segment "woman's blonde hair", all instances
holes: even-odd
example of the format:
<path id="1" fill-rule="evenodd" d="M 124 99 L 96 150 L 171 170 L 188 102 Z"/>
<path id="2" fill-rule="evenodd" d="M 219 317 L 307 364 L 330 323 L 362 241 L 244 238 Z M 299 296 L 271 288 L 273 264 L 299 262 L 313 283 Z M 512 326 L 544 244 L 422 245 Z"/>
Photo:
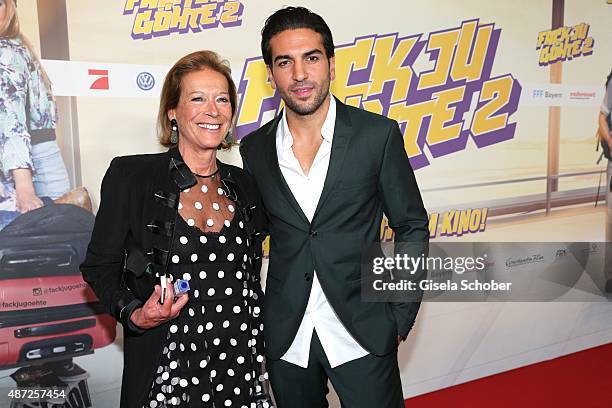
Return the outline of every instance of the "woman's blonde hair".
<path id="1" fill-rule="evenodd" d="M 166 147 L 172 147 L 176 144 L 171 143 L 170 139 L 171 125 L 168 116 L 168 112 L 178 106 L 181 93 L 182 78 L 187 74 L 205 69 L 210 69 L 223 75 L 227 79 L 229 96 L 232 112 L 232 118 L 234 118 L 237 108 L 237 95 L 236 86 L 231 76 L 231 70 L 227 61 L 222 59 L 216 52 L 206 50 L 191 53 L 179 59 L 167 74 L 162 88 L 157 122 L 158 136 L 161 144 Z M 234 144 L 230 137 L 226 137 L 218 148 L 225 149 L 229 149 Z"/>
<path id="2" fill-rule="evenodd" d="M 21 32 L 17 12 L 15 0 L 4 0 L 5 8 L 5 13 L 4 17 L 0 22 L 0 38 L 9 39 L 17 38 L 22 42 L 29 52 L 31 57 L 38 66 L 41 72 L 42 78 L 49 94 L 52 94 L 51 82 L 46 72 L 32 46 L 30 42 Z"/>

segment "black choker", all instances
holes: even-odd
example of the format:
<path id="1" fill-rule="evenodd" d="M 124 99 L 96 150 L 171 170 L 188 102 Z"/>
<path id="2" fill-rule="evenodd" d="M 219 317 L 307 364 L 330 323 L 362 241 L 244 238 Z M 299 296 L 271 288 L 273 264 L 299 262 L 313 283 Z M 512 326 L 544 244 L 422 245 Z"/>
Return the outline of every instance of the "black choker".
<path id="1" fill-rule="evenodd" d="M 208 175 L 200 175 L 202 174 L 193 173 L 194 176 L 201 178 L 212 178 L 218 174 L 219 172 L 219 168 L 217 168 L 217 170 L 212 173 Z"/>

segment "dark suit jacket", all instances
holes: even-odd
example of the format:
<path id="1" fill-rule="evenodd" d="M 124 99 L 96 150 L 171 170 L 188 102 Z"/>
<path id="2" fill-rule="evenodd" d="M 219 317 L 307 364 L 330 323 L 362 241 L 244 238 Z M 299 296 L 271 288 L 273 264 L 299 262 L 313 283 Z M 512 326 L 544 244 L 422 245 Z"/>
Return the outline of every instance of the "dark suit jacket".
<path id="1" fill-rule="evenodd" d="M 100 204 L 86 258 L 81 267 L 82 274 L 106 308 L 124 326 L 124 364 L 121 401 L 121 408 L 141 407 L 152 383 L 158 364 L 169 323 L 144 331 L 129 323 L 130 314 L 148 298 L 156 282 L 155 273 L 164 274 L 168 266 L 167 258 L 171 249 L 172 237 L 178 211 L 179 193 L 197 182 L 184 163 L 177 149 L 173 148 L 164 153 L 114 158 L 102 182 Z M 236 205 L 247 221 L 245 226 L 253 241 L 251 258 L 255 260 L 248 271 L 251 276 L 255 275 L 254 290 L 261 290 L 258 282 L 261 263 L 261 234 L 263 215 L 258 192 L 250 175 L 240 168 L 217 162 L 226 190 L 237 197 Z M 149 266 L 150 273 L 142 272 Z"/>
<path id="2" fill-rule="evenodd" d="M 276 149 L 276 131 L 281 115 L 248 136 L 242 141 L 240 150 L 246 170 L 253 174 L 260 190 L 269 221 L 270 255 L 264 313 L 266 352 L 271 359 L 278 359 L 287 351 L 294 338 L 304 314 L 312 285 L 312 274 L 315 269 L 325 295 L 341 321 L 354 338 L 373 355 L 383 355 L 395 350 L 398 335 L 405 337 L 413 325 L 420 303 L 366 303 L 361 300 L 360 267 L 362 244 L 379 242 L 381 219 L 384 211 L 395 234 L 395 241 L 428 242 L 428 220 L 414 175 L 404 148 L 402 135 L 396 122 L 382 116 L 349 106 L 337 101 L 337 113 L 329 167 L 324 186 L 313 220 L 309 222 L 292 194 L 280 171 Z"/>

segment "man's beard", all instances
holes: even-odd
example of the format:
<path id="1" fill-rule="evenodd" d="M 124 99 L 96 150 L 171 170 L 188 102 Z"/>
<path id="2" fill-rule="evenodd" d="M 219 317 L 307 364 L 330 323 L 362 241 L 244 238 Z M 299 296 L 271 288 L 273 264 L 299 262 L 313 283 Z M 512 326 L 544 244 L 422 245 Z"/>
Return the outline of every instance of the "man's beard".
<path id="1" fill-rule="evenodd" d="M 299 115 L 304 116 L 310 115 L 317 111 L 321 106 L 329 93 L 330 85 L 330 79 L 328 78 L 326 82 L 322 84 L 322 87 L 318 88 L 315 87 L 314 89 L 319 89 L 319 92 L 315 96 L 313 101 L 305 104 L 301 104 L 297 101 L 293 99 L 289 91 L 285 92 L 279 90 L 282 98 L 287 108 Z"/>

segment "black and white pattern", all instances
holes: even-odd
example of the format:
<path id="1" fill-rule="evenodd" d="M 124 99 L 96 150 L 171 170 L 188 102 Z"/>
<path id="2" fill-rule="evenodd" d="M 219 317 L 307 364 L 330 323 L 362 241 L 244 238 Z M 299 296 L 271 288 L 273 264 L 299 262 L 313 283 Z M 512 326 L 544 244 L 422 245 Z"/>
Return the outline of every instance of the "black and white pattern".
<path id="1" fill-rule="evenodd" d="M 260 305 L 261 291 L 253 288 L 247 266 L 250 261 L 247 250 L 250 243 L 243 222 L 232 201 L 225 196 L 213 179 L 198 179 L 198 185 L 182 192 L 169 271 L 173 279 L 187 279 L 190 284 L 189 301 L 178 318 L 171 322 L 156 374 L 146 403 L 143 408 L 180 407 L 212 407 L 265 408 L 270 407 L 268 402 L 257 403 L 267 379 L 267 373 L 263 372 L 263 328 Z"/>

